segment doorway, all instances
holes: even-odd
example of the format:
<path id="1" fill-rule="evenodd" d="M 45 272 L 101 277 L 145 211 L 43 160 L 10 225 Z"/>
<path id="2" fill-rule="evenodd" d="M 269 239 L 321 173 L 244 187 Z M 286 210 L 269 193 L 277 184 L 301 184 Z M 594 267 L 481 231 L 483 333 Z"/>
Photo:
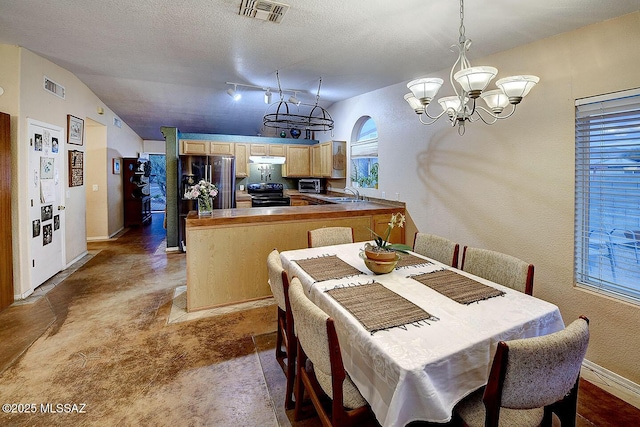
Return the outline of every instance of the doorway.
<path id="1" fill-rule="evenodd" d="M 149 154 L 149 160 L 151 164 L 150 186 L 151 208 L 152 212 L 164 212 L 166 208 L 166 156 L 163 154 Z"/>

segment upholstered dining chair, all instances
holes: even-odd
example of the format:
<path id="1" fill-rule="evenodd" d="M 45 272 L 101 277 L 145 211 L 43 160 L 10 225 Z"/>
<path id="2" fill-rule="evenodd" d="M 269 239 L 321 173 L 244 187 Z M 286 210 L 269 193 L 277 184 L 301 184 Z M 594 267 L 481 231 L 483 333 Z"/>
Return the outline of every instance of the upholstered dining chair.
<path id="1" fill-rule="evenodd" d="M 413 251 L 419 254 L 451 266 L 455 268 L 458 268 L 459 248 L 459 244 L 452 241 L 446 238 L 432 234 L 415 232 L 413 250 Z"/>
<path id="2" fill-rule="evenodd" d="M 333 245 L 350 243 L 354 243 L 354 237 L 353 228 L 349 227 L 325 227 L 308 231 L 308 246 L 309 248 Z"/>
<path id="3" fill-rule="evenodd" d="M 285 408 L 290 409 L 294 408 L 293 399 L 295 372 L 296 348 L 295 338 L 293 330 L 293 320 L 289 303 L 289 298 L 288 291 L 289 285 L 288 274 L 283 268 L 278 250 L 274 249 L 267 257 L 267 265 L 269 277 L 269 284 L 278 306 L 277 311 L 276 359 L 282 368 L 286 376 L 286 387 Z"/>
<path id="4" fill-rule="evenodd" d="M 297 339 L 297 350 L 298 360 L 296 372 L 295 407 L 294 417 L 296 421 L 302 418 L 304 395 L 306 391 L 324 427 L 335 426 L 359 426 L 374 418 L 367 402 L 362 396 L 344 369 L 339 343 L 333 319 L 308 299 L 298 278 L 294 277 L 290 283 L 289 295 Z M 322 403 L 327 397 L 332 400 L 330 414 L 325 408 Z"/>
<path id="5" fill-rule="evenodd" d="M 563 427 L 575 425 L 580 368 L 587 349 L 589 338 L 588 318 L 581 316 L 563 330 L 546 336 L 499 342 L 486 387 L 475 392 L 460 402 L 455 409 L 456 416 L 466 427 L 483 426 L 487 427 L 508 426 L 552 426 L 552 412 L 557 415 Z"/>
<path id="6" fill-rule="evenodd" d="M 533 290 L 534 266 L 512 256 L 498 252 L 485 249 L 475 248 L 465 246 L 463 252 L 461 267 L 462 270 L 483 278 L 525 293 L 532 296 Z"/>

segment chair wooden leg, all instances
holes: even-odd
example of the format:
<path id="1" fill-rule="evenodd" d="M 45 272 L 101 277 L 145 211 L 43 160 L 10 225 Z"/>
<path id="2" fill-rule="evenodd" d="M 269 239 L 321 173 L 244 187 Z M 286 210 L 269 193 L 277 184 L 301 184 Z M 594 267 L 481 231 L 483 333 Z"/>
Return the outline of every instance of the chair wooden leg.
<path id="1" fill-rule="evenodd" d="M 289 338 L 287 353 L 287 370 L 286 374 L 287 378 L 286 387 L 286 392 L 285 409 L 294 409 L 294 383 L 299 375 L 296 374 L 297 344 L 297 339 L 293 336 Z M 298 401 L 297 396 L 295 401 Z"/>
<path id="2" fill-rule="evenodd" d="M 301 380 L 301 371 L 306 363 L 306 356 L 302 350 L 299 342 L 296 343 L 297 353 L 297 361 L 296 366 L 295 385 L 294 389 L 295 395 L 295 399 L 294 420 L 299 421 L 302 416 L 302 409 L 304 394 L 304 386 Z"/>

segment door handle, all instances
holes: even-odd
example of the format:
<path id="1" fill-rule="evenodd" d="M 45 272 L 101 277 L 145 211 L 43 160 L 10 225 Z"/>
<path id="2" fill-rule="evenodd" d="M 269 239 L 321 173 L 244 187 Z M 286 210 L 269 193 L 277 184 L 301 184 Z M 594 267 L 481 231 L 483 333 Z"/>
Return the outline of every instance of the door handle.
<path id="1" fill-rule="evenodd" d="M 61 211 L 61 210 L 65 210 L 65 206 L 58 206 L 58 210 Z"/>

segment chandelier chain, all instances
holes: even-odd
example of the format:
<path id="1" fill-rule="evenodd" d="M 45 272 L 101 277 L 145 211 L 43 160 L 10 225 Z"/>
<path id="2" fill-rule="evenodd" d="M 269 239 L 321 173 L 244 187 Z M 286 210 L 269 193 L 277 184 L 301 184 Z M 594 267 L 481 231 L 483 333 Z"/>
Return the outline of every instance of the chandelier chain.
<path id="1" fill-rule="evenodd" d="M 459 37 L 459 43 L 463 45 L 466 41 L 466 36 L 465 34 L 466 30 L 464 24 L 464 2 L 465 1 L 461 0 L 460 5 L 460 16 Z"/>

